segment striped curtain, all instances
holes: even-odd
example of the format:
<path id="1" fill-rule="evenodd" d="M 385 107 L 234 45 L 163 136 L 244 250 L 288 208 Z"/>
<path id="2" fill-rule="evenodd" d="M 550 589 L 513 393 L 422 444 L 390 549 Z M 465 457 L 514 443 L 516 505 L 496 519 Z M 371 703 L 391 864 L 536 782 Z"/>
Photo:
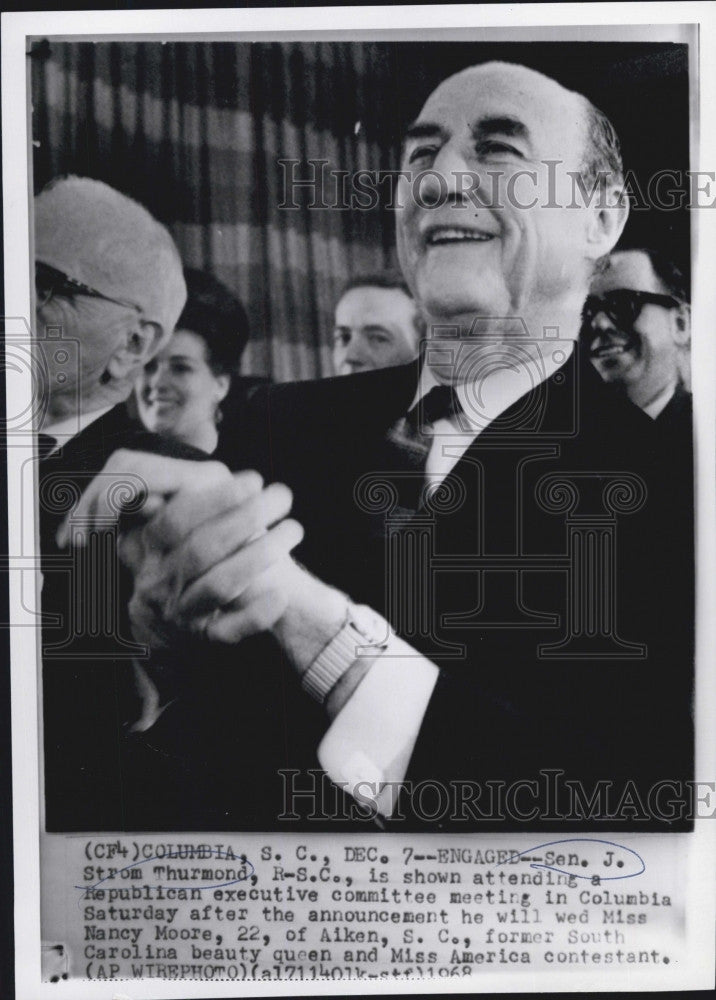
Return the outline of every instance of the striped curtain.
<path id="1" fill-rule="evenodd" d="M 395 69 L 391 46 L 353 43 L 60 43 L 46 40 L 32 45 L 34 175 L 36 191 L 57 174 L 73 173 L 99 178 L 145 204 L 172 231 L 186 264 L 210 271 L 240 297 L 250 317 L 252 335 L 244 360 L 244 372 L 286 382 L 330 373 L 329 337 L 333 310 L 342 283 L 353 273 L 394 265 L 392 216 L 383 208 L 309 208 L 310 194 L 303 189 L 287 200 L 300 206 L 286 209 L 285 177 L 307 178 L 309 160 L 327 160 L 324 170 L 396 170 L 401 127 L 385 104 Z M 328 187 L 329 203 L 335 200 L 333 185 Z M 278 161 L 299 160 L 296 168 Z"/>

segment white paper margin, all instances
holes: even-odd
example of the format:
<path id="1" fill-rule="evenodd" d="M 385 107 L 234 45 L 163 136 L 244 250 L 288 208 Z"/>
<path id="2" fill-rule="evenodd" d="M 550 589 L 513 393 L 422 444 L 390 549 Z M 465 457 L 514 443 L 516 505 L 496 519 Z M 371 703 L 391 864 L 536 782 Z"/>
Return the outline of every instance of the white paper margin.
<path id="1" fill-rule="evenodd" d="M 691 170 L 716 171 L 716 6 L 711 3 L 599 3 L 255 9 L 39 12 L 2 15 L 2 131 L 6 317 L 30 316 L 29 178 L 27 128 L 26 35 L 109 40 L 109 36 L 151 40 L 161 37 L 201 40 L 220 32 L 234 33 L 223 40 L 249 40 L 247 33 L 280 32 L 304 42 L 315 32 L 349 32 L 352 38 L 379 37 L 377 31 L 398 31 L 404 40 L 423 28 L 429 38 L 447 41 L 454 28 L 489 28 L 486 40 L 675 40 L 675 25 L 699 24 L 698 81 L 699 111 L 698 146 L 698 163 L 692 155 Z M 121 995 L 137 1000 L 164 998 L 308 995 L 335 993 L 335 983 L 158 981 L 106 982 L 73 980 L 52 984 L 40 982 L 39 805 L 37 715 L 37 649 L 35 629 L 19 628 L 11 631 L 16 985 L 16 1000 L 110 1000 Z M 697 481 L 697 781 L 716 780 L 716 493 L 715 478 L 716 432 L 716 210 L 703 209 L 692 216 L 692 262 L 694 278 L 692 345 Z M 709 989 L 716 923 L 716 817 L 697 821 L 690 845 L 690 883 L 687 930 L 690 955 L 684 966 L 624 972 L 623 988 L 660 990 Z M 477 981 L 391 982 L 370 984 L 373 993 L 462 992 L 548 992 L 604 990 L 598 972 L 528 973 L 480 974 Z M 20 537 L 22 509 L 19 468 L 33 453 L 29 445 L 7 448 L 9 539 Z M 31 392 L 29 375 L 13 377 L 7 403 L 8 418 L 17 412 Z M 10 573 L 10 620 L 21 610 L 20 573 Z M 366 993 L 365 982 L 342 980 L 339 992 L 350 995 Z M 537 34 L 535 26 L 563 28 L 556 33 Z"/>

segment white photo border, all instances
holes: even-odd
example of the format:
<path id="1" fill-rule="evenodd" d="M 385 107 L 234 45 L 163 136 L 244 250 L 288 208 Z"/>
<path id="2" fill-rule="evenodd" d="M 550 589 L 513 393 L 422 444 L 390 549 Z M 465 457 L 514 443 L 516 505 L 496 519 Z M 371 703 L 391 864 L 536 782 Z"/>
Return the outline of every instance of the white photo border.
<path id="1" fill-rule="evenodd" d="M 699 25 L 698 70 L 692 66 L 692 150 L 692 170 L 716 171 L 716 130 L 712 114 L 716 101 L 716 9 L 712 3 L 571 3 L 555 4 L 417 6 L 262 9 L 87 11 L 4 14 L 2 18 L 2 89 L 3 181 L 6 317 L 30 316 L 30 179 L 26 53 L 26 38 L 35 36 L 101 40 L 136 39 L 250 40 L 270 36 L 301 40 L 427 38 L 444 42 L 469 29 L 478 41 L 561 40 L 678 41 L 679 25 Z M 128 983 L 71 980 L 54 984 L 40 982 L 39 775 L 37 716 L 37 645 L 33 628 L 11 629 L 15 904 L 16 994 L 18 1000 L 90 1000 L 106 1000 L 126 994 L 148 1000 L 185 997 L 312 995 L 334 993 L 335 984 L 281 982 L 261 983 L 138 980 Z M 692 230 L 693 288 L 693 374 L 697 483 L 697 643 L 696 650 L 697 780 L 713 782 L 716 756 L 716 583 L 716 488 L 715 484 L 716 426 L 716 281 L 716 212 L 694 212 Z M 708 968 L 713 968 L 716 897 L 712 876 L 716 870 L 716 823 L 697 819 L 690 858 L 692 891 L 688 912 L 690 955 L 689 967 L 623 977 L 625 990 L 648 983 L 653 989 L 709 989 Z M 601 989 L 593 973 L 511 974 L 481 976 L 480 988 L 492 992 L 527 991 L 554 992 Z M 23 528 L 19 469 L 33 452 L 29 438 L 27 445 L 7 448 L 9 538 L 18 538 Z M 371 993 L 473 992 L 475 981 L 371 983 Z M 8 388 L 7 414 L 9 419 L 31 395 L 29 373 L 15 376 Z M 10 574 L 10 620 L 22 609 L 20 574 Z M 365 983 L 341 980 L 340 992 L 350 995 L 365 993 Z M 23 319 L 6 320 L 6 331 L 21 330 Z"/>

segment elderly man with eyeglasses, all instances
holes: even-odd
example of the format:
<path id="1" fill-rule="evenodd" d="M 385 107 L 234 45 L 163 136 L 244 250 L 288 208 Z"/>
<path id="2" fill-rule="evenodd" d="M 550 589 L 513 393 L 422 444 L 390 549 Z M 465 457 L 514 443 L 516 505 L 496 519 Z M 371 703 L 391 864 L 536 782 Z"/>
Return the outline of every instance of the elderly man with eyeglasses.
<path id="1" fill-rule="evenodd" d="M 57 447 L 68 443 L 71 436 L 101 417 L 127 398 L 138 373 L 171 333 L 186 297 L 180 257 L 169 234 L 143 207 L 103 183 L 86 178 L 68 177 L 51 182 L 35 201 L 36 335 L 47 386 L 47 406 L 41 430 L 57 439 Z"/>
<path id="2" fill-rule="evenodd" d="M 149 665 L 144 649 L 132 641 L 127 612 L 128 597 L 111 538 L 101 531 L 95 536 L 90 559 L 63 563 L 56 543 L 56 530 L 64 515 L 71 517 L 83 488 L 118 449 L 140 448 L 157 454 L 200 459 L 203 454 L 149 433 L 129 416 L 124 403 L 144 365 L 170 337 L 186 299 L 181 259 L 168 231 L 139 204 L 97 180 L 67 176 L 51 183 L 36 198 L 34 215 L 37 366 L 42 387 L 38 473 L 42 578 L 44 732 L 47 830 L 121 827 L 131 815 L 130 796 L 142 794 L 139 779 L 143 771 L 141 748 L 128 742 L 126 754 L 117 730 L 127 732 L 141 716 L 136 695 L 148 676 L 136 661 Z M 130 473 L 125 488 L 141 492 L 141 480 Z"/>

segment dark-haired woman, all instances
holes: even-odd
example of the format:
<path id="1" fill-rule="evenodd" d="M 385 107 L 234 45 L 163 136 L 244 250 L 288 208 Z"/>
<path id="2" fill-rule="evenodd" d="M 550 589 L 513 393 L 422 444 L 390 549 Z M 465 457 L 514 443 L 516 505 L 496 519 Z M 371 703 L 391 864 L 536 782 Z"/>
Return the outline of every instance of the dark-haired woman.
<path id="1" fill-rule="evenodd" d="M 164 347 L 146 366 L 136 389 L 138 412 L 147 429 L 180 440 L 210 454 L 216 451 L 219 441 L 219 423 L 221 419 L 221 404 L 229 393 L 233 377 L 239 371 L 241 356 L 248 338 L 248 326 L 245 312 L 239 301 L 228 290 L 209 274 L 188 269 L 184 272 L 189 297 L 173 335 Z"/>

